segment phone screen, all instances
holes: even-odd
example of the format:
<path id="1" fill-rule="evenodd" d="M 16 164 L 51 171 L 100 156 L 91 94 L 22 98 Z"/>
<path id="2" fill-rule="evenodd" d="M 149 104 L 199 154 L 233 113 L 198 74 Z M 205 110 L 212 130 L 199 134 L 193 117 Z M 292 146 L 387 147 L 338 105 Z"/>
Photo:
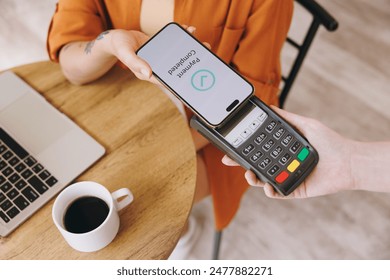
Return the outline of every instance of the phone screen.
<path id="1" fill-rule="evenodd" d="M 175 23 L 170 23 L 161 30 L 137 51 L 138 56 L 139 56 L 149 63 L 155 76 L 171 90 L 183 102 L 200 117 L 213 126 L 218 126 L 236 109 L 253 94 L 253 86 L 181 27 Z"/>

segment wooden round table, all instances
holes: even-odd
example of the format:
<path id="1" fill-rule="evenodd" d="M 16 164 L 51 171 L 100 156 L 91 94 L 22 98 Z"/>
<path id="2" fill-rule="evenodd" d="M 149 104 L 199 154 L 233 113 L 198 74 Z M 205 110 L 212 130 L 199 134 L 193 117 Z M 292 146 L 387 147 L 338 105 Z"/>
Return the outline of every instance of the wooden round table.
<path id="1" fill-rule="evenodd" d="M 11 69 L 19 76 L 39 92 L 53 105 L 69 117 L 106 148 L 106 155 L 80 176 L 76 181 L 90 180 L 98 182 L 112 191 L 124 187 L 130 188 L 135 198 L 132 204 L 120 212 L 121 225 L 118 235 L 111 244 L 99 251 L 92 253 L 82 253 L 74 250 L 64 240 L 52 221 L 51 212 L 54 198 L 6 238 L 0 238 L 0 259 L 164 259 L 168 257 L 175 246 L 191 209 L 194 194 L 196 177 L 196 154 L 188 124 L 166 95 L 155 85 L 137 79 L 128 71 L 115 66 L 107 75 L 97 81 L 88 85 L 80 86 L 71 85 L 63 76 L 59 65 L 49 62 L 40 62 Z"/>

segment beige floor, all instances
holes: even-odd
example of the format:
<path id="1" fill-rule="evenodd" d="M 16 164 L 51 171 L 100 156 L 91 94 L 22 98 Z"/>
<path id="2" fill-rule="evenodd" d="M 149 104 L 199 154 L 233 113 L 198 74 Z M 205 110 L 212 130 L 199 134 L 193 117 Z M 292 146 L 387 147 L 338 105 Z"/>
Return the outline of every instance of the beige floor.
<path id="1" fill-rule="evenodd" d="M 386 0 L 358 1 L 319 0 L 340 22 L 339 30 L 333 34 L 321 29 L 288 100 L 286 106 L 288 110 L 319 119 L 343 135 L 362 141 L 390 140 L 390 94 L 389 90 L 390 64 L 390 2 Z M 242 200 L 241 207 L 235 219 L 225 231 L 222 246 L 221 257 L 225 259 L 390 259 L 390 194 L 359 192 L 347 192 L 325 197 L 296 201 L 280 201 L 266 198 L 260 189 L 251 188 Z M 45 44 L 46 31 L 56 0 L 37 1 L 0 0 L 0 70 L 29 62 L 46 59 Z M 210 200 L 206 200 L 194 207 L 194 214 L 202 231 L 201 237 L 190 255 L 191 258 L 206 259 L 210 257 L 213 231 L 212 210 Z M 307 18 L 301 10 L 296 10 L 291 34 L 299 37 Z M 291 51 L 286 48 L 283 60 L 288 65 Z"/>

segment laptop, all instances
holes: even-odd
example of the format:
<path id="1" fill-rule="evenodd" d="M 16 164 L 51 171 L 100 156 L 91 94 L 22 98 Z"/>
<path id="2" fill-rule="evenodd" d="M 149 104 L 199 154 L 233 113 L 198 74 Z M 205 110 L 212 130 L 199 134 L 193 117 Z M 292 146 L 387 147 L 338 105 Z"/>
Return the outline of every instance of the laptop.
<path id="1" fill-rule="evenodd" d="M 105 148 L 96 141 L 66 116 L 56 109 L 26 83 L 11 71 L 0 73 L 0 236 L 6 236 L 11 232 L 96 161 L 105 153 Z"/>

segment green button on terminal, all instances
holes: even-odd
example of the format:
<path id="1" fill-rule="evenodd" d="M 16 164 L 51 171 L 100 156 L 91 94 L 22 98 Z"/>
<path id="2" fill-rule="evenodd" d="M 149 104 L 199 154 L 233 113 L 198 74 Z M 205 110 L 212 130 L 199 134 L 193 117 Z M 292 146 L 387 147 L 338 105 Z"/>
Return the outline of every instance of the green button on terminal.
<path id="1" fill-rule="evenodd" d="M 303 148 L 299 154 L 297 155 L 299 156 L 297 156 L 300 161 L 304 161 L 307 157 L 309 154 L 309 150 L 307 148 Z"/>

